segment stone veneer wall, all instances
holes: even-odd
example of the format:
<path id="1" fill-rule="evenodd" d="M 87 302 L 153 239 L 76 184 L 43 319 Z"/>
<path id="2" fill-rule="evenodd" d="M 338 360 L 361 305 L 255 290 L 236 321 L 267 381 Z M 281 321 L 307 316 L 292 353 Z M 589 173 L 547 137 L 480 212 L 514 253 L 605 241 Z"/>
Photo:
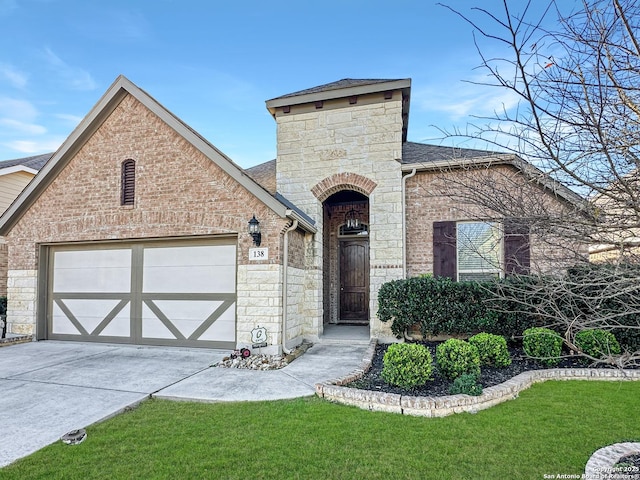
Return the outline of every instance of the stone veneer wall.
<path id="1" fill-rule="evenodd" d="M 323 299 L 325 294 L 322 275 L 323 263 L 323 203 L 311 189 L 331 175 L 355 173 L 372 181 L 376 185 L 369 196 L 370 216 L 370 314 L 372 335 L 386 337 L 391 335 L 388 328 L 376 319 L 378 288 L 383 282 L 402 277 L 402 203 L 400 158 L 402 150 L 402 100 L 400 91 L 396 91 L 391 99 L 385 99 L 383 93 L 361 96 L 356 105 L 350 105 L 348 99 L 327 100 L 319 110 L 313 104 L 292 106 L 290 113 L 277 112 L 277 190 L 312 217 L 316 222 L 317 232 L 312 249 L 315 253 L 308 265 L 307 288 L 317 293 L 309 301 L 305 310 L 319 320 L 323 317 Z M 307 332 L 313 335 L 320 334 L 320 327 L 315 331 Z"/>
<path id="2" fill-rule="evenodd" d="M 7 309 L 8 333 L 23 335 L 35 335 L 36 313 L 37 285 L 37 270 L 28 270 L 9 270 L 7 280 L 7 290 L 8 302 Z"/>
<path id="3" fill-rule="evenodd" d="M 276 346 L 280 343 L 282 306 L 282 266 L 269 264 L 253 264 L 251 265 L 239 265 L 237 272 L 237 346 L 248 346 L 252 345 L 251 331 L 259 326 L 267 329 L 267 344 Z M 261 353 L 278 354 L 278 348 L 271 347 Z"/>
<path id="4" fill-rule="evenodd" d="M 224 235 L 237 238 L 238 285 L 237 306 L 237 343 L 250 342 L 250 331 L 258 325 L 265 325 L 271 335 L 269 341 L 278 346 L 282 303 L 281 277 L 283 231 L 291 222 L 278 216 L 132 96 L 127 96 L 79 150 L 7 235 L 9 250 L 8 320 L 10 333 L 35 334 L 37 296 L 46 294 L 37 290 L 38 253 L 40 244 L 102 241 L 130 239 L 183 238 Z M 136 197 L 134 206 L 120 206 L 121 162 L 129 158 L 136 160 Z M 253 246 L 251 237 L 246 233 L 247 223 L 254 213 L 260 221 L 262 232 L 262 246 L 269 248 L 269 259 L 265 262 L 250 262 L 248 250 Z"/>

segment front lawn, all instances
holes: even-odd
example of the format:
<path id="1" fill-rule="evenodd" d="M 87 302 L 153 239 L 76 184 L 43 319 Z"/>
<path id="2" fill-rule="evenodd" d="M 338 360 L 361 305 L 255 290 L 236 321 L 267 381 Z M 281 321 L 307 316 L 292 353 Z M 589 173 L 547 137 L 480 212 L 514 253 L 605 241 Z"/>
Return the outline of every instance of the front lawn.
<path id="1" fill-rule="evenodd" d="M 88 429 L 88 438 L 78 446 L 66 446 L 59 442 L 0 470 L 0 479 L 113 479 L 117 478 L 164 479 L 420 479 L 499 478 L 542 479 L 545 475 L 580 475 L 592 451 L 611 443 L 640 440 L 640 382 L 549 381 L 522 392 L 520 398 L 478 413 L 431 419 L 365 411 L 310 398 L 276 402 L 203 404 L 152 400 L 131 411 Z"/>

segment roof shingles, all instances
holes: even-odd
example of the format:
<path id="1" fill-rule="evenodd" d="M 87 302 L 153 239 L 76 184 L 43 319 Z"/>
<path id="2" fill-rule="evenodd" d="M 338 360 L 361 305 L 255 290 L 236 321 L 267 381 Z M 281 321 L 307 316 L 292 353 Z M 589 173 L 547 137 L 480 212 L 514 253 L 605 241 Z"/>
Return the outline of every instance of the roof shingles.
<path id="1" fill-rule="evenodd" d="M 350 87 L 356 87 L 366 85 L 371 85 L 396 81 L 397 80 L 381 79 L 354 79 L 347 78 L 299 91 L 287 94 L 271 99 L 272 100 L 282 99 L 304 95 L 338 90 Z"/>
<path id="2" fill-rule="evenodd" d="M 2 161 L 0 161 L 0 169 L 2 169 L 17 166 L 22 166 L 33 169 L 39 171 L 46 163 L 51 157 L 54 153 L 47 153 L 34 156 Z"/>

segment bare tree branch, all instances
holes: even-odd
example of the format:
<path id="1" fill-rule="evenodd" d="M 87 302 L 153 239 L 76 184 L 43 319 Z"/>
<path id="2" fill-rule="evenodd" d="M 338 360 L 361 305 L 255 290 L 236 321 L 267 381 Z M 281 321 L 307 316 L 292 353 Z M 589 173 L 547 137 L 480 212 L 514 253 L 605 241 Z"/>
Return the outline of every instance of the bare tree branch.
<path id="1" fill-rule="evenodd" d="M 501 292 L 512 297 L 514 312 L 535 316 L 539 324 L 557 329 L 571 351 L 582 354 L 575 342 L 575 333 L 587 329 L 603 329 L 625 338 L 636 349 L 602 359 L 588 358 L 595 363 L 603 361 L 616 365 L 640 364 L 640 38 L 640 4 L 632 0 L 583 0 L 581 8 L 564 15 L 552 0 L 536 18 L 530 1 L 526 3 L 523 14 L 513 14 L 508 0 L 504 0 L 501 13 L 475 7 L 468 15 L 448 6 L 444 6 L 469 24 L 480 37 L 472 37 L 488 81 L 471 83 L 510 91 L 520 100 L 516 108 L 497 105 L 492 115 L 479 118 L 465 130 L 442 131 L 447 138 L 480 139 L 527 162 L 503 162 L 471 164 L 452 161 L 452 167 L 441 170 L 438 185 L 428 194 L 455 198 L 466 218 L 516 218 L 530 229 L 537 264 L 531 267 L 538 280 L 511 284 Z M 509 54 L 502 57 L 486 57 L 478 38 L 509 47 Z M 554 178 L 582 196 L 584 201 L 573 201 L 566 195 L 559 195 L 549 178 Z M 591 246 L 591 261 L 598 258 L 602 265 L 593 267 L 585 246 Z"/>

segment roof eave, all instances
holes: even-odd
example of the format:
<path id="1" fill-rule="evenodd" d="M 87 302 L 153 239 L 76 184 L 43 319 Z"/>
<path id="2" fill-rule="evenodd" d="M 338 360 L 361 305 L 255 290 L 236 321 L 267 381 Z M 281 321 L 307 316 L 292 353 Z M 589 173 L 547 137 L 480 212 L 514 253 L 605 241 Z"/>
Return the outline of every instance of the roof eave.
<path id="1" fill-rule="evenodd" d="M 293 220 L 298 220 L 298 225 L 306 231 L 313 234 L 317 233 L 317 230 L 314 225 L 310 223 L 301 215 L 294 210 L 290 209 L 287 212 L 287 217 Z"/>
<path id="2" fill-rule="evenodd" d="M 267 108 L 271 114 L 275 116 L 276 110 L 279 107 L 289 106 L 328 100 L 381 92 L 392 90 L 408 90 L 411 86 L 411 79 L 399 79 L 386 82 L 375 83 L 363 85 L 357 85 L 325 91 L 281 97 L 265 101 Z"/>
<path id="3" fill-rule="evenodd" d="M 125 77 L 120 75 L 47 163 L 0 218 L 0 235 L 6 235 L 27 210 L 66 164 L 66 160 L 72 157 L 96 131 L 127 94 L 131 94 L 145 106 L 207 157 L 213 161 L 229 175 L 281 218 L 288 218 L 288 207 L 280 202 L 244 173 L 242 169 L 155 100 Z"/>
<path id="4" fill-rule="evenodd" d="M 128 81 L 124 76 L 120 75 L 109 88 L 92 109 L 83 119 L 44 166 L 0 218 L 0 235 L 6 235 L 12 227 L 37 198 L 42 191 L 49 185 L 49 180 L 54 173 L 62 169 L 61 160 L 72 155 L 79 150 L 85 142 L 105 120 L 127 94 L 122 85 L 124 81 Z"/>
<path id="5" fill-rule="evenodd" d="M 514 154 L 500 154 L 487 156 L 440 160 L 431 162 L 422 162 L 406 164 L 401 165 L 402 172 L 423 171 L 434 171 L 446 169 L 457 169 L 472 166 L 484 166 L 511 165 L 519 170 L 529 178 L 548 190 L 552 192 L 571 204 L 583 208 L 586 200 L 581 196 L 559 182 L 550 177 L 536 167 Z"/>
<path id="6" fill-rule="evenodd" d="M 411 172 L 414 168 L 418 171 L 427 171 L 440 170 L 448 168 L 460 168 L 473 165 L 483 165 L 487 166 L 492 165 L 514 164 L 513 155 L 491 155 L 493 156 L 473 157 L 454 159 L 450 159 L 402 164 L 401 168 L 403 172 Z"/>
<path id="7" fill-rule="evenodd" d="M 28 173 L 34 175 L 38 174 L 38 170 L 22 165 L 17 165 L 1 169 L 0 170 L 0 176 L 2 176 L 20 172 Z"/>

